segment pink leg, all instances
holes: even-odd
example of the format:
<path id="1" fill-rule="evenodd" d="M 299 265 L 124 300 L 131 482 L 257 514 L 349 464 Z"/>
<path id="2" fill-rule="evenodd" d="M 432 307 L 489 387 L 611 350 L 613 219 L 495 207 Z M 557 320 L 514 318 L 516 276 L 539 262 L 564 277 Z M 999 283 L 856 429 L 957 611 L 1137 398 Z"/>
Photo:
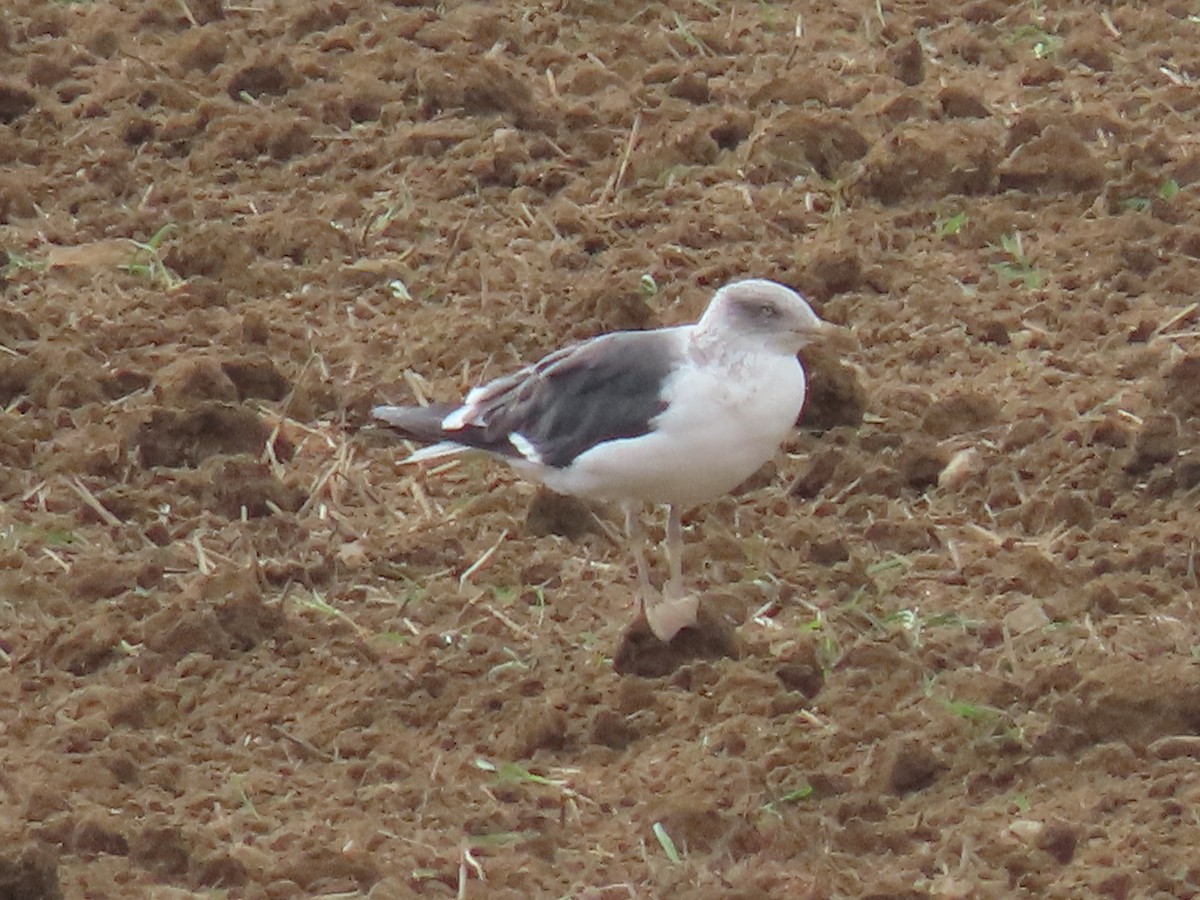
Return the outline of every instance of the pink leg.
<path id="1" fill-rule="evenodd" d="M 635 504 L 627 503 L 622 505 L 625 515 L 625 528 L 630 550 L 634 558 L 637 575 L 636 600 L 638 612 L 643 613 L 658 596 L 651 583 L 645 550 L 646 538 Z"/>
<path id="2" fill-rule="evenodd" d="M 663 594 L 669 599 L 677 599 L 685 595 L 682 571 L 683 539 L 681 512 L 671 504 L 668 508 L 666 528 L 666 549 L 670 572 L 669 579 Z"/>
<path id="3" fill-rule="evenodd" d="M 683 629 L 697 624 L 699 598 L 685 590 L 682 572 L 683 537 L 680 511 L 674 506 L 668 506 L 666 530 L 666 545 L 670 574 L 660 602 L 646 610 L 646 618 L 651 630 L 660 641 L 669 642 Z"/>

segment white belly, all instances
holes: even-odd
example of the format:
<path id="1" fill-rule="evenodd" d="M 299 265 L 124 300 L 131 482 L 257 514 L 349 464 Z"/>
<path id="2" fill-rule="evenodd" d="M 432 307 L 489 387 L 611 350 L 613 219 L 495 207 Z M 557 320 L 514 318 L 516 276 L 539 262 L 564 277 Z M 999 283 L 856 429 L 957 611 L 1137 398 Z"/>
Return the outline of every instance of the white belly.
<path id="1" fill-rule="evenodd" d="M 669 408 L 655 421 L 655 430 L 645 436 L 608 442 L 582 454 L 565 469 L 538 473 L 545 485 L 559 492 L 603 501 L 644 501 L 690 507 L 728 493 L 772 458 L 792 430 L 803 405 L 806 384 L 803 369 L 794 357 L 765 354 L 739 358 L 727 366 L 699 368 L 676 380 L 668 392 Z"/>

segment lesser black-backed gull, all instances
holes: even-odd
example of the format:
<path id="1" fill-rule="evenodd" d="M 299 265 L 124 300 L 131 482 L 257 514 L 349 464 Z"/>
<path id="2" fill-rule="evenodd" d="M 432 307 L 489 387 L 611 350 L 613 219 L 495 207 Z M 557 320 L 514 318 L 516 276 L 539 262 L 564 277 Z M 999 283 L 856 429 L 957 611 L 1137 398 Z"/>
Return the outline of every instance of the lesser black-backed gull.
<path id="1" fill-rule="evenodd" d="M 769 280 L 747 278 L 718 289 L 698 323 L 654 330 L 613 332 L 566 347 L 514 373 L 472 389 L 461 405 L 437 404 L 421 407 L 378 406 L 373 415 L 409 439 L 433 443 L 407 457 L 410 463 L 478 449 L 502 459 L 523 476 L 562 494 L 621 504 L 637 571 L 637 599 L 655 636 L 665 641 L 696 620 L 697 598 L 686 591 L 682 571 L 682 511 L 730 492 L 768 461 L 792 431 L 805 401 L 806 379 L 797 351 L 831 331 L 797 292 Z M 645 502 L 667 506 L 666 543 L 670 574 L 660 595 L 651 585 L 639 513 Z"/>

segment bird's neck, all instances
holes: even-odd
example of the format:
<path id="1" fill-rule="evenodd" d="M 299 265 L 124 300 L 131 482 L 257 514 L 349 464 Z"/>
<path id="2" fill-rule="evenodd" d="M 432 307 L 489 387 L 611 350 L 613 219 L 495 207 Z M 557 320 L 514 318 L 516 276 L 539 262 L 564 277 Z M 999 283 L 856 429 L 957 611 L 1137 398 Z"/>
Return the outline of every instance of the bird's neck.
<path id="1" fill-rule="evenodd" d="M 717 364 L 742 356 L 749 348 L 744 340 L 737 335 L 701 321 L 690 335 L 688 342 L 688 352 L 691 357 L 701 363 L 710 365 Z"/>

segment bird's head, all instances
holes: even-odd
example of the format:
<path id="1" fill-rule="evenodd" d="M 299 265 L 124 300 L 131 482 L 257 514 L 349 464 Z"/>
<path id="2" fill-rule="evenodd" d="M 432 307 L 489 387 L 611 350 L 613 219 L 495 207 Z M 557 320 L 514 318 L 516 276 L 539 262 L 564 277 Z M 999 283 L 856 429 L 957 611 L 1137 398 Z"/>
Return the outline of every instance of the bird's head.
<path id="1" fill-rule="evenodd" d="M 773 347 L 783 352 L 795 353 L 808 344 L 825 340 L 843 330 L 821 320 L 802 296 L 788 287 L 766 279 L 747 279 L 729 283 L 718 290 L 698 324 L 698 331 L 722 341 L 748 341 Z"/>

